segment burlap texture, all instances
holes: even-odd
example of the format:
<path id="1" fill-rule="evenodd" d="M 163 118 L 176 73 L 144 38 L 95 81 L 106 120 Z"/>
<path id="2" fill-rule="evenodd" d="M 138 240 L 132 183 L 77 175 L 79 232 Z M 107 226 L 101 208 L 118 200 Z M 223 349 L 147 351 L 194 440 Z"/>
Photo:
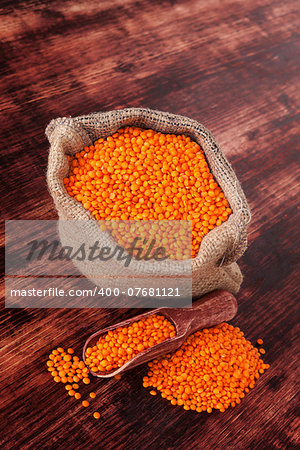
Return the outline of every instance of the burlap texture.
<path id="1" fill-rule="evenodd" d="M 233 211 L 228 220 L 212 230 L 203 238 L 197 257 L 193 259 L 193 297 L 197 297 L 216 289 L 224 289 L 237 294 L 242 281 L 242 275 L 236 261 L 244 252 L 247 246 L 247 226 L 250 220 L 250 211 L 245 196 L 233 170 L 211 133 L 202 125 L 195 121 L 186 117 L 149 109 L 137 108 L 122 109 L 109 112 L 91 114 L 74 118 L 59 118 L 51 121 L 46 130 L 46 135 L 51 145 L 50 149 L 47 176 L 48 186 L 56 207 L 60 219 L 73 220 L 90 220 L 96 222 L 91 213 L 84 208 L 81 203 L 68 195 L 63 183 L 63 178 L 67 176 L 69 171 L 69 164 L 66 155 L 72 155 L 82 150 L 84 146 L 88 146 L 101 137 L 104 138 L 112 134 L 121 127 L 130 125 L 148 128 L 165 133 L 182 134 L 189 136 L 199 144 L 204 152 L 212 173 L 223 191 Z M 83 265 L 79 268 L 83 274 L 93 279 L 89 269 Z M 165 271 L 171 276 L 176 274 L 173 271 L 175 265 L 171 264 Z M 135 269 L 143 271 L 143 267 Z"/>

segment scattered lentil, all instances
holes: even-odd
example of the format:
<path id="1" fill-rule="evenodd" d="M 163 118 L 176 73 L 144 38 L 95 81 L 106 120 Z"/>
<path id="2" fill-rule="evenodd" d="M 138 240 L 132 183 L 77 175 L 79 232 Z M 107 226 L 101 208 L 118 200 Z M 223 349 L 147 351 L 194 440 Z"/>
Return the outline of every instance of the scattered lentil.
<path id="1" fill-rule="evenodd" d="M 47 362 L 48 369 L 56 382 L 68 383 L 74 383 L 73 386 L 74 390 L 79 388 L 78 382 L 82 379 L 85 384 L 87 384 L 91 381 L 88 377 L 88 370 L 84 362 L 79 360 L 78 356 L 73 356 L 74 351 L 70 347 L 67 352 L 61 347 L 57 347 L 59 348 L 53 350 L 49 356 L 49 360 Z M 65 386 L 68 391 L 73 387 L 69 384 Z"/>
<path id="2" fill-rule="evenodd" d="M 95 419 L 99 419 L 100 417 L 100 413 L 96 411 L 96 412 L 93 413 L 93 416 Z"/>
<path id="3" fill-rule="evenodd" d="M 49 357 L 49 359 L 46 364 L 49 372 L 50 372 L 56 382 L 71 383 L 73 384 L 65 384 L 65 388 L 70 396 L 78 400 L 81 399 L 81 393 L 75 391 L 80 388 L 78 382 L 82 381 L 85 384 L 89 384 L 90 382 L 88 369 L 83 361 L 80 360 L 74 353 L 73 349 L 69 348 L 66 353 L 62 347 L 53 350 Z M 85 400 L 81 402 L 84 407 L 89 406 L 89 402 Z M 94 399 L 97 395 L 92 391 L 89 396 Z M 100 415 L 98 412 L 99 417 L 94 417 L 99 419 Z"/>

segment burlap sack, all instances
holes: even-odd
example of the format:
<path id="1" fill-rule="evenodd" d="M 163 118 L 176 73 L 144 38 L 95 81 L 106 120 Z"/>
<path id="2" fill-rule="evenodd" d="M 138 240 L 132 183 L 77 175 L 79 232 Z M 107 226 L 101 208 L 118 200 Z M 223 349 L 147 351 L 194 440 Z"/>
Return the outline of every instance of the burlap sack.
<path id="1" fill-rule="evenodd" d="M 164 133 L 188 135 L 200 145 L 204 152 L 212 173 L 222 189 L 233 211 L 228 220 L 212 230 L 202 240 L 197 257 L 193 259 L 193 297 L 198 297 L 215 289 L 225 289 L 233 293 L 238 293 L 242 280 L 242 275 L 236 261 L 245 251 L 247 244 L 246 230 L 250 219 L 250 211 L 244 194 L 232 168 L 213 137 L 206 128 L 197 122 L 186 117 L 149 109 L 137 108 L 122 109 L 109 112 L 91 114 L 74 118 L 59 118 L 51 121 L 46 130 L 46 135 L 51 145 L 50 149 L 47 176 L 48 186 L 56 207 L 60 219 L 73 219 L 95 221 L 91 213 L 84 208 L 81 203 L 68 195 L 63 183 L 63 178 L 68 175 L 69 165 L 66 155 L 72 155 L 82 150 L 84 146 L 88 146 L 101 137 L 107 137 L 123 126 L 130 125 L 153 129 Z M 85 266 L 79 267 L 83 274 L 94 279 Z M 173 264 L 165 269 L 171 275 L 175 275 Z M 138 265 L 135 270 L 140 270 Z"/>

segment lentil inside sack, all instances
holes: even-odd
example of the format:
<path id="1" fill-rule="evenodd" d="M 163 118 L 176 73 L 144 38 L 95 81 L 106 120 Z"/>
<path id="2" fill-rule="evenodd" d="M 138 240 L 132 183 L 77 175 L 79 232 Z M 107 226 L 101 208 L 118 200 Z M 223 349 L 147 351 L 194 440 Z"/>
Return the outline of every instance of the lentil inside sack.
<path id="1" fill-rule="evenodd" d="M 70 158 L 70 174 L 64 180 L 65 187 L 70 196 L 74 197 L 99 220 L 174 220 L 193 220 L 192 258 L 196 256 L 203 237 L 212 229 L 226 221 L 231 212 L 228 202 L 212 174 L 200 146 L 185 135 L 166 134 L 136 127 L 124 127 L 105 139 L 101 137 L 92 145 L 75 154 L 75 158 Z"/>

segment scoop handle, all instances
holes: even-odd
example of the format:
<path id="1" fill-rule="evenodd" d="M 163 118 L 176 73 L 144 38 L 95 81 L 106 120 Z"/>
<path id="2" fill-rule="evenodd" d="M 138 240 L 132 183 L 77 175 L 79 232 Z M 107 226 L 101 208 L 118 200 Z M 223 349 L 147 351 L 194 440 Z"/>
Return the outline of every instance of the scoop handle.
<path id="1" fill-rule="evenodd" d="M 169 309 L 168 313 L 177 325 L 179 334 L 181 332 L 190 334 L 197 330 L 213 326 L 232 319 L 235 315 L 237 311 L 237 302 L 233 294 L 224 290 L 217 290 L 207 294 L 200 299 L 193 303 L 193 308 L 185 308 Z"/>

